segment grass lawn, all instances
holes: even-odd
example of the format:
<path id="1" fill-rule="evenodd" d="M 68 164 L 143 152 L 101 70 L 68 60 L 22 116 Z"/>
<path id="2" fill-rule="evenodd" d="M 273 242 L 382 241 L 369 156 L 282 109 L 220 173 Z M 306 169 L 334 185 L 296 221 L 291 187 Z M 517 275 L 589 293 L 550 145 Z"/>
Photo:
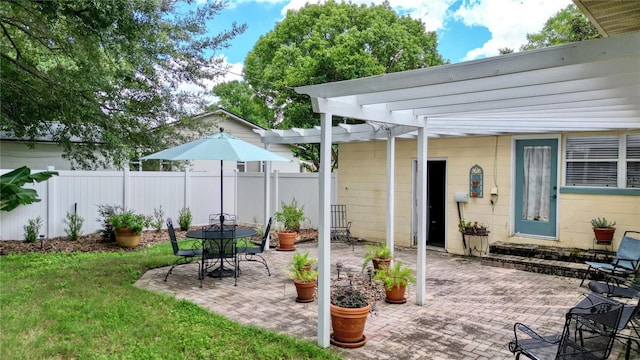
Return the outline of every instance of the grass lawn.
<path id="1" fill-rule="evenodd" d="M 62 253 L 10 255 L 0 257 L 0 358 L 5 359 L 101 359 L 339 359 L 336 354 L 321 348 L 314 342 L 296 340 L 295 338 L 256 328 L 244 326 L 185 301 L 135 288 L 133 284 L 146 269 L 169 265 L 174 259 L 169 242 L 133 252 L 105 253 Z"/>

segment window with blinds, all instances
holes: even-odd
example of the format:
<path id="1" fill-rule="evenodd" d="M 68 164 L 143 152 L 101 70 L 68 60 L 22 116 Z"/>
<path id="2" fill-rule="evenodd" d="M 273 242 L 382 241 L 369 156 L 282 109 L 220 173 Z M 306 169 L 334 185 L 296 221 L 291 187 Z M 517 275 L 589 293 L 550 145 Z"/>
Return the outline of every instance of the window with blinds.
<path id="1" fill-rule="evenodd" d="M 625 135 L 591 136 L 567 137 L 565 145 L 565 159 L 566 173 L 565 186 L 640 188 L 640 134 Z"/>
<path id="2" fill-rule="evenodd" d="M 640 134 L 627 135 L 626 146 L 626 160 L 627 164 L 626 181 L 626 187 L 631 188 L 640 188 Z"/>

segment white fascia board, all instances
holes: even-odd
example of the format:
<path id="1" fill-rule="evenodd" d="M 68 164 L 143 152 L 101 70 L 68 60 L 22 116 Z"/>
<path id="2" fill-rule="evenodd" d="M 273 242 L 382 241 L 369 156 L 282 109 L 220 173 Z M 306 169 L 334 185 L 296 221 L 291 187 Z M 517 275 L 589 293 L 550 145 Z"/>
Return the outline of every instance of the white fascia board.
<path id="1" fill-rule="evenodd" d="M 412 115 L 410 111 L 397 111 L 391 112 L 387 110 L 384 104 L 364 106 L 359 106 L 352 102 L 345 102 L 333 99 L 317 98 L 318 112 L 323 113 L 329 113 L 335 116 L 342 116 L 355 119 L 366 120 L 409 126 L 419 127 L 423 126 L 423 121 Z"/>
<path id="2" fill-rule="evenodd" d="M 621 57 L 640 55 L 640 32 L 627 34 L 608 38 L 596 39 L 528 51 L 459 63 L 414 70 L 330 83 L 298 87 L 294 90 L 301 94 L 306 94 L 314 98 L 328 98 L 371 93 L 448 83 L 456 81 L 460 81 L 494 77 L 498 74 L 514 74 L 577 64 L 581 64 Z"/>

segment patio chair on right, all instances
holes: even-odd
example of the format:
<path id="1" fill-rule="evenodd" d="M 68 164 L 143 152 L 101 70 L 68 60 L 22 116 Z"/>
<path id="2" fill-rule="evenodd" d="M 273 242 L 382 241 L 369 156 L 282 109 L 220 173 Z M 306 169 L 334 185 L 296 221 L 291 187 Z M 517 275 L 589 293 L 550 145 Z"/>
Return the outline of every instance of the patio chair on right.
<path id="1" fill-rule="evenodd" d="M 590 293 L 590 298 L 583 300 L 577 305 L 569 310 L 565 317 L 565 323 L 562 333 L 543 337 L 526 325 L 518 322 L 514 326 L 514 339 L 508 345 L 509 350 L 519 359 L 522 354 L 531 359 L 605 359 L 610 355 L 616 334 L 620 324 L 623 308 L 622 304 L 605 297 Z M 524 338 L 517 336 L 521 333 L 528 336 Z"/>
<path id="2" fill-rule="evenodd" d="M 595 278 L 602 272 L 606 274 L 627 277 L 637 272 L 640 265 L 640 232 L 627 230 L 624 234 L 619 247 L 612 261 L 608 263 L 602 262 L 584 262 L 589 266 L 579 286 L 583 286 L 586 279 L 590 277 Z"/>
<path id="3" fill-rule="evenodd" d="M 352 251 L 354 250 L 354 246 L 350 231 L 351 222 L 347 220 L 347 214 L 346 205 L 331 205 L 331 225 L 330 223 L 331 240 L 344 240 L 348 244 L 352 245 Z"/>

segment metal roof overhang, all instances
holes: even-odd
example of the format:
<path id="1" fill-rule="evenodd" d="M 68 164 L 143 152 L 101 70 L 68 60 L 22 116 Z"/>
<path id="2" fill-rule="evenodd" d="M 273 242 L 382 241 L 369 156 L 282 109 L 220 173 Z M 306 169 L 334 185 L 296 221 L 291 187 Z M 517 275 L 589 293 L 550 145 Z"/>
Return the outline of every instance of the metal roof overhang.
<path id="1" fill-rule="evenodd" d="M 332 128 L 332 142 L 341 142 L 383 139 L 393 136 L 413 136 L 416 128 L 425 126 L 428 137 L 453 137 L 510 134 L 640 129 L 640 31 L 629 34 L 592 40 L 460 63 L 325 84 L 297 87 L 296 92 L 310 96 L 314 111 L 368 122 L 360 125 L 341 125 Z M 310 129 L 270 130 L 255 130 L 261 135 L 263 143 L 314 143 L 320 140 L 320 127 Z"/>

